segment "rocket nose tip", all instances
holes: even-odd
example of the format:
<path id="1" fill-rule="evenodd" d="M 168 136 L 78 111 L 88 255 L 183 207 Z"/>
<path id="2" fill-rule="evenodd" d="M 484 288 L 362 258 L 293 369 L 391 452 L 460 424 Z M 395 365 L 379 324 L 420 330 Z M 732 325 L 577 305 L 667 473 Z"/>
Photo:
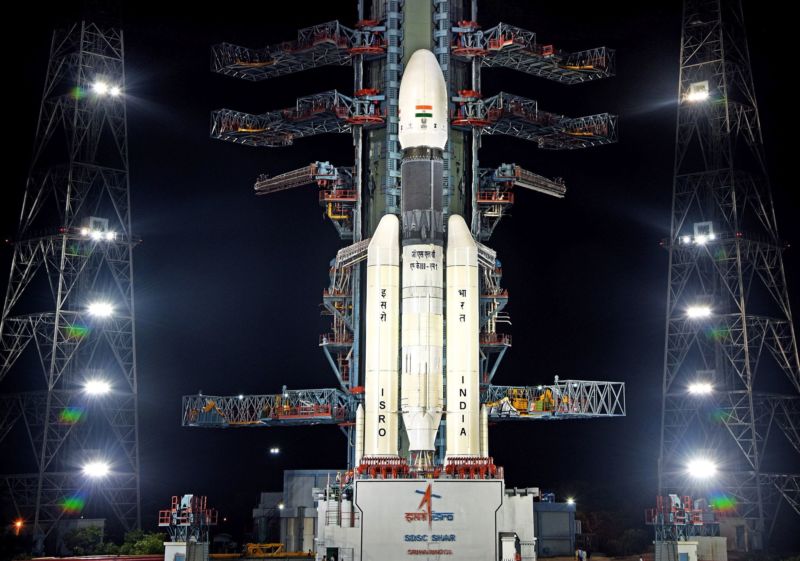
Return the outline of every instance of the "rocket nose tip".
<path id="1" fill-rule="evenodd" d="M 416 60 L 418 61 L 426 58 L 430 60 L 436 61 L 436 57 L 430 50 L 426 49 L 417 49 L 412 55 L 409 60 L 409 63 Z"/>
<path id="2" fill-rule="evenodd" d="M 406 73 L 413 68 L 431 68 L 438 67 L 438 61 L 435 56 L 430 50 L 424 49 L 419 49 L 412 54 L 406 66 Z"/>

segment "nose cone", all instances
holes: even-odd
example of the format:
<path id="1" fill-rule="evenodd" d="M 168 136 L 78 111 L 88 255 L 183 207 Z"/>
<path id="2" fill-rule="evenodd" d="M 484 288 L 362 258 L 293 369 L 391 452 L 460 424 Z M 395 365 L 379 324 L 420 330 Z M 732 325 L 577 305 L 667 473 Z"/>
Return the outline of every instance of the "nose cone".
<path id="1" fill-rule="evenodd" d="M 400 85 L 399 98 L 399 142 L 403 149 L 426 146 L 443 150 L 448 136 L 448 105 L 446 85 L 442 71 L 432 51 L 422 49 L 414 52 L 406 66 Z"/>

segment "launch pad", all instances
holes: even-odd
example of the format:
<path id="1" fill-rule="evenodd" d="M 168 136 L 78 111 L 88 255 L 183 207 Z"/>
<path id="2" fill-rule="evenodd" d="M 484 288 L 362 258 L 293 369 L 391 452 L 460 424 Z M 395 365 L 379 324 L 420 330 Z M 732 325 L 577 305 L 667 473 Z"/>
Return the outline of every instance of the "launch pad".
<path id="1" fill-rule="evenodd" d="M 487 480 L 413 479 L 388 481 L 361 479 L 352 484 L 352 496 L 339 497 L 334 494 L 319 501 L 317 547 L 328 559 L 376 561 L 391 559 L 451 559 L 483 561 L 490 559 L 514 559 L 514 553 L 526 559 L 534 556 L 533 513 L 534 493 L 513 491 L 506 493 L 502 479 Z"/>

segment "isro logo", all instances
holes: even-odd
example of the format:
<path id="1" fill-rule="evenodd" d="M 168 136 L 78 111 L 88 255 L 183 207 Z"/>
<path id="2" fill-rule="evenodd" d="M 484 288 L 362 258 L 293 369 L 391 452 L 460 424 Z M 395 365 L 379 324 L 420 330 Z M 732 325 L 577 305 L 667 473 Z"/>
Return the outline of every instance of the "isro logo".
<path id="1" fill-rule="evenodd" d="M 420 521 L 428 521 L 430 528 L 433 521 L 454 521 L 454 514 L 451 512 L 447 513 L 443 512 L 434 512 L 432 507 L 434 498 L 440 499 L 442 495 L 432 494 L 432 485 L 430 482 L 425 490 L 417 490 L 414 492 L 423 496 L 419 504 L 417 512 L 409 512 L 405 513 L 405 518 L 407 522 Z"/>

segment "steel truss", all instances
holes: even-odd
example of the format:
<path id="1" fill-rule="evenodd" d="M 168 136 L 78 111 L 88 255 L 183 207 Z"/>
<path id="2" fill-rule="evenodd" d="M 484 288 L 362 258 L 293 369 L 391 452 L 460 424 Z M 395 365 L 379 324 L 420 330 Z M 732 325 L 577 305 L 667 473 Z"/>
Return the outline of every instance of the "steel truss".
<path id="1" fill-rule="evenodd" d="M 483 67 L 505 67 L 565 84 L 574 84 L 614 76 L 615 52 L 605 47 L 570 53 L 556 49 L 550 44 L 537 43 L 536 33 L 509 24 L 501 23 L 487 30 L 481 30 L 473 21 L 465 21 L 452 28 L 454 40 L 452 46 L 453 56 L 467 60 L 478 58 Z"/>
<path id="2" fill-rule="evenodd" d="M 350 65 L 353 57 L 359 55 L 371 57 L 381 55 L 386 51 L 385 26 L 367 20 L 359 22 L 354 30 L 342 25 L 337 21 L 327 22 L 299 30 L 297 39 L 260 49 L 253 49 L 225 43 L 212 47 L 212 71 L 225 75 L 252 81 L 258 81 L 313 68 L 331 65 Z"/>
<path id="3" fill-rule="evenodd" d="M 31 170 L 26 187 L 0 326 L 0 381 L 7 383 L 0 426 L 0 446 L 8 446 L 11 432 L 22 430 L 30 445 L 10 456 L 26 473 L 1 476 L 16 512 L 30 521 L 37 552 L 43 552 L 44 542 L 61 518 L 78 515 L 85 506 L 99 514 L 109 513 L 125 531 L 139 526 L 139 464 L 132 252 L 137 241 L 131 233 L 123 35 L 120 30 L 84 21 L 54 32 L 36 136 Z M 99 455 L 111 463 L 112 475 L 92 485 L 82 474 L 80 466 Z M 80 388 L 95 375 L 111 383 L 111 394 L 90 399 Z M 86 308 L 94 299 L 112 303 L 115 312 L 108 318 L 91 317 Z M 8 393 L 9 384 L 42 389 L 24 393 Z M 44 377 L 32 378 L 30 369 L 38 363 Z"/>
<path id="4" fill-rule="evenodd" d="M 251 146 L 263 146 L 270 147 L 291 145 L 295 139 L 319 134 L 343 132 L 350 132 L 353 125 L 372 127 L 384 123 L 385 119 L 380 104 L 384 97 L 371 90 L 357 97 L 348 97 L 333 90 L 318 94 L 297 98 L 296 107 L 255 115 L 224 109 L 212 112 L 211 137 L 218 139 Z"/>
<path id="5" fill-rule="evenodd" d="M 299 391 L 272 396 L 211 397 L 191 396 L 184 397 L 184 425 L 207 427 L 292 425 L 328 423 L 346 427 L 352 460 L 353 443 L 352 424 L 363 387 L 359 383 L 360 295 L 361 262 L 365 259 L 370 234 L 380 215 L 399 212 L 401 152 L 398 141 L 398 96 L 403 67 L 403 33 L 404 7 L 402 0 L 373 0 L 371 12 L 378 20 L 365 20 L 363 3 L 359 4 L 359 21 L 353 30 L 334 21 L 299 30 L 296 40 L 258 50 L 223 44 L 212 49 L 212 69 L 222 74 L 255 81 L 327 65 L 353 65 L 355 93 L 350 97 L 334 91 L 298 99 L 294 108 L 254 115 L 223 109 L 212 113 L 211 138 L 253 146 L 289 146 L 298 138 L 327 133 L 352 133 L 355 163 L 352 168 L 336 168 L 323 161 L 273 177 L 259 176 L 255 191 L 264 194 L 317 182 L 321 189 L 320 200 L 342 239 L 354 240 L 352 245 L 342 248 L 329 264 L 330 285 L 323 292 L 323 314 L 331 318 L 332 330 L 320 337 L 319 344 L 337 380 L 338 389 Z M 512 165 L 501 166 L 491 175 L 478 167 L 479 134 L 504 134 L 535 141 L 543 149 L 575 149 L 616 142 L 616 117 L 608 114 L 574 118 L 539 111 L 535 101 L 504 93 L 485 100 L 480 99 L 480 66 L 505 66 L 567 84 L 612 76 L 614 52 L 604 48 L 569 54 L 536 42 L 535 34 L 503 23 L 483 33 L 473 23 L 454 20 L 469 12 L 474 21 L 478 5 L 446 0 L 432 0 L 433 50 L 445 77 L 451 99 L 452 134 L 464 143 L 449 143 L 443 153 L 446 212 L 460 212 L 451 201 L 467 199 L 466 184 L 472 184 L 473 234 L 479 242 L 487 240 L 514 198 L 510 188 L 515 186 L 562 197 L 565 189 L 560 180 L 550 180 Z M 504 309 L 508 301 L 507 291 L 501 287 L 502 269 L 494 251 L 479 243 L 481 289 L 480 354 L 481 384 L 488 388 L 511 343 L 510 335 L 498 331 L 498 325 L 511 322 Z M 615 416 L 620 412 L 612 407 L 605 412 L 573 411 L 548 418 Z M 596 393 L 581 398 L 590 407 L 601 406 Z M 481 52 L 463 48 L 465 43 L 476 44 Z M 362 226 L 362 212 L 369 222 Z"/>
<path id="6" fill-rule="evenodd" d="M 359 400 L 358 395 L 335 389 L 319 389 L 315 390 L 287 390 L 280 394 L 268 395 L 218 396 L 190 395 L 183 397 L 182 425 L 188 427 L 220 428 L 319 425 L 349 425 L 355 421 L 355 413 Z M 489 385 L 482 390 L 481 399 L 483 403 L 500 401 L 514 390 L 532 402 L 548 391 L 557 398 L 558 405 L 541 412 L 510 412 L 506 409 L 495 408 L 489 413 L 492 421 L 521 420 L 539 420 L 615 417 L 625 416 L 624 384 L 617 382 L 598 382 L 565 380 L 548 385 L 523 387 L 497 386 Z"/>
<path id="7" fill-rule="evenodd" d="M 5 490 L 10 497 L 16 511 L 22 513 L 38 509 L 40 525 L 52 528 L 81 505 L 91 508 L 93 502 L 100 502 L 119 519 L 132 519 L 138 516 L 139 511 L 138 492 L 138 477 L 131 473 L 114 473 L 106 477 L 102 484 L 94 484 L 80 473 L 72 472 L 52 472 L 46 472 L 41 479 L 37 473 L 21 474 L 11 474 L 2 476 Z"/>
<path id="8" fill-rule="evenodd" d="M 756 550 L 766 546 L 782 497 L 797 511 L 797 474 L 774 475 L 771 470 L 783 471 L 782 458 L 768 466 L 763 463 L 775 430 L 784 434 L 796 453 L 800 454 L 800 364 L 782 258 L 784 245 L 780 238 L 764 161 L 762 138 L 740 3 L 717 0 L 684 0 L 671 234 L 662 244 L 670 252 L 663 379 L 661 443 L 659 466 L 659 494 L 669 491 L 695 495 L 682 474 L 681 465 L 693 454 L 707 455 L 726 467 L 718 486 L 736 502 L 737 514 L 746 520 L 749 545 Z M 689 395 L 688 385 L 698 381 L 712 383 L 713 391 L 705 396 Z M 688 317 L 690 306 L 707 306 L 708 317 Z"/>
<path id="9" fill-rule="evenodd" d="M 503 164 L 497 168 L 479 168 L 479 187 L 476 199 L 476 205 L 479 209 L 478 215 L 479 219 L 474 226 L 477 231 L 473 233 L 478 241 L 485 241 L 489 239 L 502 218 L 508 214 L 514 203 L 514 186 L 561 198 L 566 194 L 566 188 L 561 178 L 549 179 L 526 170 L 515 164 Z"/>
<path id="10" fill-rule="evenodd" d="M 256 182 L 254 188 L 257 194 L 262 195 L 311 184 L 315 184 L 320 188 L 319 195 L 319 203 L 326 210 L 326 214 L 335 227 L 341 239 L 353 240 L 355 217 L 355 209 L 358 198 L 358 194 L 354 187 L 354 168 L 332 166 L 329 162 L 314 162 L 308 166 L 272 177 L 261 175 Z"/>
<path id="11" fill-rule="evenodd" d="M 534 100 L 502 92 L 485 100 L 477 97 L 456 97 L 457 107 L 453 123 L 454 127 L 468 128 L 474 126 L 482 127 L 482 134 L 491 135 L 502 134 L 537 142 L 538 148 L 560 150 L 592 147 L 617 142 L 617 117 L 607 113 L 575 118 L 571 118 L 539 110 L 538 103 Z"/>

